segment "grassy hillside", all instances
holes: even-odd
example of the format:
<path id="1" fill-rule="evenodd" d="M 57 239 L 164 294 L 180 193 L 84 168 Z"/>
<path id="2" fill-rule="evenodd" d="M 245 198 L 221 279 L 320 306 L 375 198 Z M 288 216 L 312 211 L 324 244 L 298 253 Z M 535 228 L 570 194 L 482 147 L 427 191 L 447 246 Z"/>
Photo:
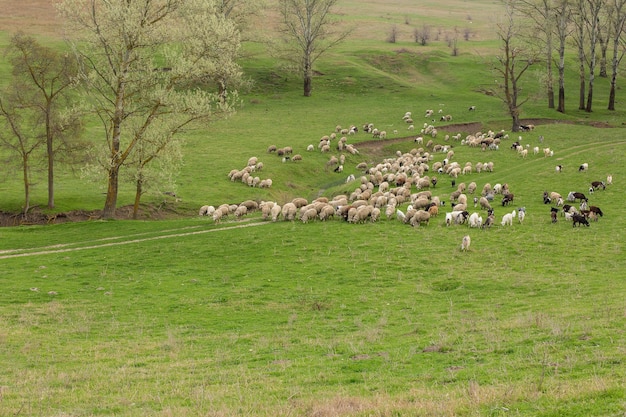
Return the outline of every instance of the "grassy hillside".
<path id="1" fill-rule="evenodd" d="M 626 306 L 624 236 L 626 221 L 620 214 L 626 166 L 626 143 L 622 126 L 625 110 L 606 112 L 607 80 L 597 78 L 594 113 L 577 112 L 574 65 L 569 68 L 566 115 L 546 109 L 544 97 L 534 96 L 523 108 L 522 117 L 536 122 L 536 130 L 512 135 L 495 151 L 471 148 L 445 136 L 511 128 L 500 100 L 483 92 L 493 84 L 490 62 L 495 50 L 490 30 L 498 3 L 490 1 L 397 2 L 344 0 L 338 10 L 345 24 L 355 24 L 354 37 L 319 60 L 312 97 L 304 98 L 298 77 L 282 71 L 259 45 L 250 45 L 242 68 L 256 82 L 234 117 L 185 134 L 185 163 L 176 191 L 179 201 L 163 196 L 147 196 L 146 203 L 177 211 L 181 216 L 170 221 L 100 221 L 0 229 L 0 387 L 0 415 L 57 416 L 517 416 L 617 416 L 625 413 L 624 359 Z M 426 109 L 435 109 L 436 143 L 450 146 L 459 164 L 494 161 L 495 171 L 459 176 L 455 183 L 508 184 L 516 196 L 512 206 L 503 207 L 495 200 L 496 225 L 489 229 L 471 229 L 466 225 L 445 226 L 443 212 L 426 226 L 413 228 L 392 218 L 356 225 L 333 219 L 326 222 L 264 222 L 256 212 L 240 220 L 229 218 L 219 224 L 197 214 L 201 204 L 237 203 L 247 199 L 284 201 L 353 192 L 357 183 L 344 183 L 360 162 L 374 163 L 418 147 L 401 116 L 412 110 L 416 128 L 432 119 L 423 117 Z M 362 132 L 348 138 L 361 152 L 347 157 L 343 173 L 325 169 L 330 155 L 318 152 L 317 141 L 336 127 L 370 122 L 388 131 L 390 141 L 378 143 Z M 561 214 L 553 225 L 543 191 L 585 191 L 591 204 L 601 207 L 605 215 L 588 227 L 573 227 Z M 66 171 L 58 178 L 57 211 L 101 209 L 105 190 Z M 420 48 L 409 36 L 424 20 L 447 29 L 472 23 L 476 36 L 460 43 L 460 56 L 452 57 L 444 39 Z M 252 188 L 227 179 L 229 170 L 243 167 L 252 155 L 264 162 L 260 177 L 274 179 L 271 189 Z M 0 186 L 0 210 L 19 211 L 22 191 L 14 171 L 4 171 Z M 269 145 L 291 146 L 304 160 L 283 162 L 265 151 Z M 528 213 L 523 223 L 500 226 L 502 215 L 523 205 Z M 449 204 L 452 178 L 437 173 L 440 182 L 431 191 Z M 539 92 L 539 74 L 533 71 L 525 80 L 524 92 Z M 604 180 L 612 173 L 615 184 L 589 194 L 590 181 Z M 384 42 L 393 23 L 404 33 L 397 44 Z M 531 151 L 525 159 L 509 148 L 516 139 Z M 45 204 L 44 178 L 35 187 L 35 204 Z M 121 191 L 120 206 L 132 203 L 132 186 Z M 464 234 L 473 238 L 469 252 L 458 250 Z M 534 146 L 555 150 L 552 157 L 532 153 Z M 451 122 L 439 122 L 439 110 L 454 117 Z M 433 163 L 445 159 L 446 153 L 433 153 Z M 582 162 L 589 163 L 589 172 L 577 172 Z"/>

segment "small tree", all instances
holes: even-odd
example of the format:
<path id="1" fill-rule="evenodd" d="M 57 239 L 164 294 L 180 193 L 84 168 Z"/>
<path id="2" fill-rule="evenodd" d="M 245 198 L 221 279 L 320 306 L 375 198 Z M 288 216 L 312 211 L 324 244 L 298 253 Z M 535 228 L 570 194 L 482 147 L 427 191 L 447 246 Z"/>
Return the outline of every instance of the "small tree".
<path id="1" fill-rule="evenodd" d="M 397 41 L 399 31 L 396 25 L 393 25 L 390 30 L 387 38 L 387 42 L 390 43 L 396 43 Z"/>
<path id="2" fill-rule="evenodd" d="M 517 40 L 519 37 L 519 28 L 516 19 L 517 18 L 515 5 L 515 0 L 506 0 L 504 20 L 496 26 L 496 32 L 501 44 L 501 53 L 497 57 L 497 65 L 494 65 L 494 69 L 498 75 L 498 87 L 493 93 L 501 99 L 505 105 L 508 113 L 512 118 L 512 131 L 516 132 L 520 130 L 520 108 L 524 103 L 528 101 L 529 97 L 522 100 L 520 98 L 521 87 L 520 82 L 523 76 L 534 61 L 534 57 L 528 55 L 522 46 L 517 44 Z"/>
<path id="3" fill-rule="evenodd" d="M 37 134 L 37 126 L 40 121 L 38 109 L 32 105 L 32 98 L 33 90 L 26 85 L 18 83 L 12 83 L 0 98 L 0 115 L 3 121 L 3 127 L 0 131 L 0 142 L 6 149 L 10 150 L 10 156 L 17 155 L 21 171 L 24 190 L 24 202 L 22 210 L 25 216 L 30 208 L 30 194 L 32 182 L 31 172 L 33 156 L 37 150 L 45 146 L 45 138 L 41 132 Z M 13 164 L 17 160 L 11 157 L 6 161 Z"/>
<path id="4" fill-rule="evenodd" d="M 37 114 L 41 124 L 35 128 L 37 136 L 41 136 L 45 139 L 48 186 L 48 208 L 54 208 L 54 186 L 55 162 L 59 156 L 72 156 L 81 146 L 79 138 L 82 127 L 81 116 L 77 110 L 71 106 L 71 99 L 69 92 L 76 82 L 77 65 L 73 55 L 59 52 L 39 44 L 33 37 L 18 33 L 12 37 L 7 52 L 12 68 L 13 80 L 28 90 L 29 94 L 14 94 L 10 97 L 21 101 L 14 104 L 19 107 L 29 108 Z M 12 104 L 5 102 L 6 118 L 11 112 Z M 18 120 L 28 123 L 28 117 Z"/>
<path id="5" fill-rule="evenodd" d="M 423 24 L 421 28 L 415 28 L 414 31 L 414 39 L 416 43 L 418 43 L 423 46 L 427 45 L 428 41 L 430 40 L 431 34 L 431 28 L 428 24 Z"/>
<path id="6" fill-rule="evenodd" d="M 344 40 L 348 35 L 350 31 L 340 32 L 334 32 L 330 15 L 332 9 L 339 0 L 279 0 L 281 20 L 281 31 L 283 43 L 279 49 L 284 52 L 283 58 L 294 63 L 302 75 L 304 96 L 309 97 L 312 93 L 313 66 L 317 59 L 329 49 Z"/>

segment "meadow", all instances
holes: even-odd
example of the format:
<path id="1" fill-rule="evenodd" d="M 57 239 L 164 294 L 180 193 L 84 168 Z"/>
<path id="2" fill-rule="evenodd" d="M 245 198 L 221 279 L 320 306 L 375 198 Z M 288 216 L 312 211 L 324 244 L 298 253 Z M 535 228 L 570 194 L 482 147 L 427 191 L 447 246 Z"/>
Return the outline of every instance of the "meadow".
<path id="1" fill-rule="evenodd" d="M 607 79 L 597 78 L 594 113 L 576 111 L 575 90 L 569 90 L 565 115 L 548 109 L 539 93 L 539 71 L 531 73 L 523 86 L 533 97 L 522 109 L 522 118 L 537 122 L 534 132 L 510 133 L 498 151 L 480 151 L 443 138 L 479 124 L 482 131 L 508 129 L 511 123 L 497 98 L 483 93 L 494 82 L 489 59 L 497 49 L 490 27 L 498 3 L 447 0 L 416 6 L 402 0 L 393 8 L 383 1 L 342 1 L 339 13 L 346 23 L 356 23 L 355 35 L 319 62 L 312 97 L 304 98 L 298 77 L 280 70 L 259 45 L 250 45 L 242 67 L 255 82 L 235 117 L 186 133 L 185 164 L 176 189 L 177 199 L 151 195 L 143 203 L 177 215 L 165 220 L 118 220 L 1 228 L 0 238 L 0 415 L 27 416 L 622 416 L 626 411 L 626 296 L 625 222 L 621 200 L 626 172 L 625 108 L 618 102 L 616 113 L 604 110 L 608 92 Z M 256 212 L 239 221 L 230 218 L 219 224 L 197 214 L 201 204 L 237 203 L 246 199 L 285 201 L 351 192 L 356 185 L 344 183 L 359 162 L 373 163 L 417 147 L 401 116 L 412 110 L 417 127 L 430 107 L 453 116 L 452 123 L 435 122 L 441 129 L 435 142 L 451 144 L 460 163 L 494 161 L 495 172 L 465 175 L 456 182 L 508 183 L 516 196 L 513 207 L 495 206 L 497 224 L 489 229 L 469 229 L 466 225 L 446 226 L 442 215 L 415 229 L 392 218 L 355 225 L 336 219 L 325 222 L 265 222 Z M 542 191 L 586 191 L 591 183 L 612 173 L 615 184 L 589 195 L 590 203 L 601 207 L 605 215 L 588 227 L 574 227 L 560 215 L 553 225 Z M 373 146 L 371 136 L 361 132 L 349 139 L 362 151 L 348 157 L 342 174 L 325 168 L 329 155 L 304 150 L 339 125 L 369 123 L 390 131 L 390 141 Z M 102 208 L 102 189 L 68 172 L 59 176 L 56 211 Z M 470 15 L 476 37 L 460 44 L 460 56 L 453 57 L 443 39 L 421 48 L 410 39 L 411 29 L 428 17 L 440 27 L 464 27 Z M 263 176 L 274 179 L 272 189 L 263 190 L 228 181 L 229 170 L 243 167 L 252 155 L 264 162 Z M 22 193 L 14 173 L 2 172 L 0 210 L 19 211 Z M 525 160 L 508 147 L 521 136 L 522 144 L 554 149 L 554 157 L 530 154 Z M 304 161 L 285 163 L 265 150 L 269 145 L 292 146 Z M 527 219 L 504 228 L 499 222 L 504 213 L 521 206 L 527 207 Z M 433 193 L 448 202 L 452 180 L 441 175 Z M 397 24 L 403 36 L 395 45 L 384 41 L 391 24 Z M 458 246 L 466 233 L 473 237 L 470 251 L 461 253 Z M 132 203 L 131 185 L 120 193 L 121 205 Z M 43 181 L 33 197 L 45 205 Z M 568 84 L 576 85 L 574 58 Z M 577 172 L 582 162 L 590 163 L 588 172 Z"/>

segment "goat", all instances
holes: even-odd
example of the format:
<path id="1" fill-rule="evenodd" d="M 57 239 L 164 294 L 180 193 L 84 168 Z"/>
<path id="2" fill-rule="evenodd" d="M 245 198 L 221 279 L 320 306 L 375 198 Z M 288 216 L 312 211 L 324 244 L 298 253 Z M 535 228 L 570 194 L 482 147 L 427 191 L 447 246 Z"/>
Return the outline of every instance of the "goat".
<path id="1" fill-rule="evenodd" d="M 573 214 L 572 219 L 573 223 L 573 227 L 576 227 L 577 223 L 580 226 L 584 225 L 588 227 L 590 226 L 588 221 L 584 215 L 579 214 L 575 213 L 577 214 Z"/>

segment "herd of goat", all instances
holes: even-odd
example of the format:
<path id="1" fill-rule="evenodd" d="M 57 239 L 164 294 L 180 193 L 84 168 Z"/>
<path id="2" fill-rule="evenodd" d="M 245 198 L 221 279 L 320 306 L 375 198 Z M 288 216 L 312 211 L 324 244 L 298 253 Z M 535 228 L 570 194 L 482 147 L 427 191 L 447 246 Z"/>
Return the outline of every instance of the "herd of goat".
<path id="1" fill-rule="evenodd" d="M 261 210 L 263 220 L 274 221 L 281 219 L 289 221 L 299 220 L 304 223 L 317 219 L 324 221 L 333 218 L 339 218 L 351 223 L 363 223 L 367 221 L 377 221 L 384 216 L 416 227 L 428 223 L 444 207 L 451 209 L 445 213 L 444 225 L 448 226 L 466 224 L 471 228 L 489 228 L 496 223 L 493 206 L 495 200 L 505 208 L 515 203 L 515 196 L 506 184 L 485 185 L 480 192 L 475 182 L 455 184 L 460 175 L 475 172 L 494 172 L 494 162 L 468 162 L 463 166 L 453 161 L 454 153 L 452 146 L 435 144 L 432 139 L 423 147 L 415 148 L 406 153 L 397 152 L 396 156 L 371 166 L 361 161 L 356 167 L 364 173 L 360 177 L 351 175 L 345 181 L 356 184 L 354 191 L 348 195 L 338 195 L 331 198 L 322 197 L 310 202 L 303 198 L 280 204 L 276 202 L 247 200 L 239 204 L 206 205 L 201 207 L 199 214 L 211 216 L 216 223 L 230 215 L 239 219 L 251 212 Z M 581 192 L 571 192 L 564 198 L 560 193 L 544 191 L 543 202 L 550 205 L 551 222 L 557 222 L 560 214 L 574 226 L 589 226 L 591 220 L 597 221 L 604 214 L 599 207 L 590 204 L 588 196 Z M 341 173 L 346 159 L 344 151 L 354 156 L 359 153 L 355 146 L 347 143 L 347 138 L 359 131 L 358 127 L 343 128 L 338 125 L 333 133 L 322 137 L 317 148 L 322 152 L 331 152 L 333 143 L 340 155 L 331 157 L 325 166 Z M 228 176 L 231 181 L 240 181 L 251 187 L 271 187 L 272 179 L 261 179 L 253 174 L 262 170 L 264 164 L 256 157 L 251 157 L 244 168 L 232 170 Z M 483 150 L 497 150 L 502 140 L 509 137 L 501 132 L 477 132 L 461 140 L 461 135 L 445 136 L 444 141 L 461 141 L 460 145 L 481 146 Z M 455 190 L 451 193 L 448 205 L 430 191 L 437 185 L 437 176 L 448 175 Z M 525 206 L 507 210 L 499 224 L 510 227 L 515 219 L 522 224 L 526 214 Z M 272 144 L 266 152 L 277 154 L 284 161 L 302 161 L 301 154 L 293 155 L 292 147 L 278 148 Z M 414 141 L 418 145 L 423 145 L 423 136 L 437 137 L 436 129 L 426 123 Z M 591 194 L 612 184 L 612 176 L 608 175 L 606 181 L 592 181 L 587 191 Z M 386 132 L 377 129 L 369 122 L 360 129 L 376 138 L 386 137 Z M 523 146 L 517 141 L 510 147 L 525 158 L 530 145 Z M 411 130 L 415 129 L 411 115 L 408 111 L 403 118 Z M 471 239 L 468 235 L 463 238 L 461 250 L 469 250 Z M 550 157 L 555 154 L 550 148 L 543 148 L 543 156 Z M 579 172 L 588 172 L 588 162 L 579 166 Z M 479 211 L 470 213 L 471 201 Z M 556 173 L 562 172 L 563 167 L 557 164 Z M 309 145 L 306 151 L 313 151 L 316 147 Z M 535 126 L 527 125 L 525 130 L 532 130 Z M 439 162 L 436 154 L 445 155 Z M 451 116 L 447 115 L 441 120 L 451 120 Z M 535 147 L 532 152 L 539 153 L 539 148 Z M 400 209 L 404 203 L 409 203 L 406 208 Z M 430 109 L 425 116 L 433 115 Z M 486 211 L 484 221 L 482 215 Z"/>

